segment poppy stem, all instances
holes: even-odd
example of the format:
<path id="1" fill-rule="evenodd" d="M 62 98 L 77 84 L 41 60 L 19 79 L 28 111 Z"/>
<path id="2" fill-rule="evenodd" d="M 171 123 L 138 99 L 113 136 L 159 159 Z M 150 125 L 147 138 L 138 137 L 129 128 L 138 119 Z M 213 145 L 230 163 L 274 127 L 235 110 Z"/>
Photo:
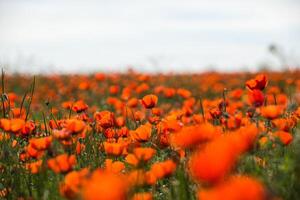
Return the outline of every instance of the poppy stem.
<path id="1" fill-rule="evenodd" d="M 135 116 L 132 109 L 130 109 L 131 111 L 132 117 L 135 124 L 135 128 L 139 127 L 138 126 L 137 122 L 136 121 Z"/>
<path id="2" fill-rule="evenodd" d="M 2 92 L 1 96 L 2 104 L 3 114 L 3 118 L 6 118 L 5 101 L 4 103 L 5 100 L 4 98 L 5 90 L 4 80 L 5 78 L 5 73 L 2 67 L 1 81 L 2 85 Z"/>
<path id="3" fill-rule="evenodd" d="M 31 86 L 31 95 L 29 100 L 29 104 L 27 108 L 26 116 L 25 121 L 27 121 L 29 114 L 32 101 L 35 87 L 35 76 L 34 76 L 32 85 Z"/>
<path id="4" fill-rule="evenodd" d="M 20 112 L 22 112 L 23 107 L 27 94 L 27 90 L 23 96 L 20 106 Z"/>
<path id="5" fill-rule="evenodd" d="M 223 105 L 222 108 L 223 106 L 223 111 L 226 112 L 226 94 L 227 90 L 225 87 L 223 90 L 222 96 L 223 94 Z"/>
<path id="6" fill-rule="evenodd" d="M 277 103 L 276 94 L 273 94 L 274 104 L 277 105 Z"/>
<path id="7" fill-rule="evenodd" d="M 204 123 L 205 121 L 205 114 L 203 104 L 201 96 L 199 102 L 200 100 L 200 106 L 201 112 L 203 119 Z"/>
<path id="8" fill-rule="evenodd" d="M 70 119 L 71 117 L 73 105 L 73 102 L 69 110 L 69 114 L 68 118 Z"/>
<path id="9" fill-rule="evenodd" d="M 48 130 L 46 120 L 44 113 L 45 112 L 42 112 L 43 120 L 45 128 L 45 131 L 48 136 Z"/>
<path id="10" fill-rule="evenodd" d="M 50 112 L 50 115 L 52 119 L 53 119 L 55 123 L 58 128 L 61 128 L 56 119 L 54 115 L 53 114 L 52 110 L 52 106 L 50 106 L 50 102 L 47 106 Z"/>
<path id="11" fill-rule="evenodd" d="M 127 128 L 129 124 L 128 113 L 128 109 L 126 104 L 125 109 L 125 121 Z"/>

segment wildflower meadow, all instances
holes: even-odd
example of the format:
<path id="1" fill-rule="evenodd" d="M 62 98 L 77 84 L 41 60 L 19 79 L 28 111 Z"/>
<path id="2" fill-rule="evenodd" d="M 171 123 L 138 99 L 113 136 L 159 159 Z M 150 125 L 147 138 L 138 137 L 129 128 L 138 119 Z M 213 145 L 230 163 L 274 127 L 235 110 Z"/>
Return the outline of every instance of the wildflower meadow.
<path id="1" fill-rule="evenodd" d="M 210 72 L 194 74 L 150 74 L 131 71 L 124 73 L 96 73 L 84 75 L 29 75 L 9 74 L 2 70 L 1 85 L 0 122 L 0 199 L 33 200 L 59 199 L 92 200 L 269 200 L 300 199 L 300 70 L 279 72 L 263 71 L 256 73 L 224 73 Z"/>

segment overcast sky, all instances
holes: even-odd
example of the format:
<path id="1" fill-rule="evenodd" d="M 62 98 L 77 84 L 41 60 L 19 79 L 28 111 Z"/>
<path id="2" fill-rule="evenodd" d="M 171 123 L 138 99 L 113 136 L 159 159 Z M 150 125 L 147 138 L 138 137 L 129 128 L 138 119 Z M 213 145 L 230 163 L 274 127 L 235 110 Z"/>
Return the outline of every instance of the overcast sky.
<path id="1" fill-rule="evenodd" d="M 159 71 L 201 71 L 214 68 L 225 71 L 241 69 L 254 70 L 260 64 L 266 62 L 273 64 L 274 68 L 278 68 L 278 60 L 268 52 L 267 47 L 272 43 L 280 45 L 287 56 L 290 63 L 300 63 L 300 0 L 294 0 L 211 0 L 207 1 L 159 0 L 100 0 L 96 1 L 82 0 L 0 0 L 0 64 L 10 64 L 13 69 L 22 72 L 58 71 L 69 72 L 111 71 L 124 70 L 131 65 L 137 70 L 154 72 Z"/>

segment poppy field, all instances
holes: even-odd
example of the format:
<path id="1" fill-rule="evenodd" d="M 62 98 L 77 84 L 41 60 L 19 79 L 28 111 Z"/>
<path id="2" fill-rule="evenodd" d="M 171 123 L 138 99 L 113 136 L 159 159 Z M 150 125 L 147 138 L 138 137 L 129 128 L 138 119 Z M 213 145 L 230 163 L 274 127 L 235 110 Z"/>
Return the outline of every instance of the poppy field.
<path id="1" fill-rule="evenodd" d="M 84 75 L 40 75 L 34 76 L 2 73 L 1 82 L 0 125 L 0 198 L 5 199 L 32 200 L 63 199 L 104 200 L 226 200 L 267 200 L 300 199 L 300 70 L 278 72 L 264 71 L 257 73 L 224 73 L 210 72 L 195 74 L 149 74 L 133 72 L 105 74 L 99 73 Z"/>

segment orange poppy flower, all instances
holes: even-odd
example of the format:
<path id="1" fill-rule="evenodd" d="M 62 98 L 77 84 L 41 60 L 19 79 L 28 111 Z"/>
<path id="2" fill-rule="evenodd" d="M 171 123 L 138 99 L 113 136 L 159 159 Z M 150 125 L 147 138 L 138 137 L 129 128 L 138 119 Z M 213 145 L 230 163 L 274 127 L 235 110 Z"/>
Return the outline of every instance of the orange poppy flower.
<path id="1" fill-rule="evenodd" d="M 106 101 L 106 103 L 110 105 L 113 105 L 119 100 L 115 97 L 108 97 Z"/>
<path id="2" fill-rule="evenodd" d="M 273 120 L 272 119 L 272 124 L 277 128 L 280 130 L 284 131 L 288 131 L 294 127 L 296 126 L 296 121 L 291 118 L 278 118 Z"/>
<path id="3" fill-rule="evenodd" d="M 138 76 L 138 80 L 141 82 L 147 82 L 150 78 L 151 77 L 147 74 L 141 74 Z"/>
<path id="4" fill-rule="evenodd" d="M 268 137 L 264 136 L 260 138 L 258 142 L 259 142 L 260 147 L 264 147 L 269 140 Z"/>
<path id="5" fill-rule="evenodd" d="M 80 154 L 85 148 L 85 145 L 80 143 L 81 142 L 77 141 L 76 146 L 76 154 Z"/>
<path id="6" fill-rule="evenodd" d="M 25 119 L 26 115 L 24 107 L 22 110 L 19 108 L 14 108 L 12 109 L 11 110 L 14 118 L 20 118 Z"/>
<path id="7" fill-rule="evenodd" d="M 141 161 L 147 161 L 149 160 L 154 156 L 156 152 L 157 151 L 152 148 L 148 147 L 138 147 L 134 149 L 133 152 L 136 158 Z"/>
<path id="8" fill-rule="evenodd" d="M 81 90 L 86 90 L 90 88 L 90 86 L 89 82 L 85 81 L 83 81 L 79 83 L 78 88 Z"/>
<path id="9" fill-rule="evenodd" d="M 137 98 L 132 98 L 128 100 L 127 105 L 128 107 L 133 108 L 137 107 L 137 106 L 139 102 Z"/>
<path id="10" fill-rule="evenodd" d="M 283 131 L 277 131 L 273 134 L 276 136 L 277 136 L 284 145 L 287 145 L 291 143 L 293 139 L 293 137 L 290 133 Z"/>
<path id="11" fill-rule="evenodd" d="M 264 94 L 259 90 L 255 89 L 253 90 L 248 92 L 248 99 L 250 104 L 256 107 L 259 107 L 263 105 L 265 99 Z"/>
<path id="12" fill-rule="evenodd" d="M 30 144 L 24 149 L 26 150 L 26 154 L 23 154 L 25 155 L 21 157 L 25 159 L 24 160 L 28 158 L 29 157 L 35 158 L 39 158 L 43 156 L 44 152 L 42 151 L 40 151 L 36 149 L 31 145 Z"/>
<path id="13" fill-rule="evenodd" d="M 151 166 L 150 170 L 147 172 L 146 176 L 146 180 L 148 184 L 155 184 L 155 183 L 158 179 L 162 179 L 164 177 L 171 175 L 176 169 L 176 164 L 171 160 L 166 160 L 166 161 L 155 163 Z"/>
<path id="14" fill-rule="evenodd" d="M 142 121 L 145 117 L 145 113 L 140 111 L 135 111 L 133 114 L 133 120 L 138 121 Z"/>
<path id="15" fill-rule="evenodd" d="M 126 179 L 125 179 L 120 175 L 119 175 L 109 172 L 101 170 L 96 170 L 91 176 L 91 177 L 84 186 L 83 189 L 83 193 L 82 195 L 84 200 L 126 200 L 127 192 L 127 188 Z M 112 191 L 113 188 L 113 193 Z"/>
<path id="16" fill-rule="evenodd" d="M 66 129 L 70 131 L 72 133 L 78 133 L 83 131 L 86 126 L 85 122 L 81 120 L 75 119 L 70 119 L 66 121 Z"/>
<path id="17" fill-rule="evenodd" d="M 208 141 L 220 136 L 220 130 L 216 127 L 208 123 L 204 123 L 206 124 L 202 124 L 193 126 L 186 126 L 182 128 L 179 132 L 171 134 L 170 137 L 170 141 L 171 145 L 175 147 L 186 148 L 191 147 L 200 143 Z"/>
<path id="18" fill-rule="evenodd" d="M 15 148 L 18 144 L 18 141 L 17 140 L 13 140 L 11 146 L 11 147 Z"/>
<path id="19" fill-rule="evenodd" d="M 61 140 L 65 140 L 70 138 L 72 134 L 69 130 L 65 129 L 60 130 L 54 129 L 52 133 L 54 138 Z"/>
<path id="20" fill-rule="evenodd" d="M 117 130 L 110 128 L 108 128 L 104 130 L 104 134 L 106 138 L 113 138 L 117 136 L 116 131 Z"/>
<path id="21" fill-rule="evenodd" d="M 126 178 L 128 182 L 129 185 L 133 187 L 134 186 L 139 186 L 148 184 L 146 182 L 146 173 L 141 169 L 136 169 L 138 170 L 134 170 L 130 171 L 127 175 L 126 173 Z"/>
<path id="22" fill-rule="evenodd" d="M 152 110 L 151 110 L 153 115 L 160 116 L 162 115 L 162 110 L 159 108 L 152 108 Z"/>
<path id="23" fill-rule="evenodd" d="M 113 173 L 118 173 L 122 172 L 125 168 L 125 166 L 123 162 L 119 161 L 114 161 L 114 163 L 112 159 L 106 159 L 105 162 L 105 170 Z"/>
<path id="24" fill-rule="evenodd" d="M 104 81 L 105 79 L 106 78 L 104 73 L 96 73 L 94 76 L 96 80 L 100 81 Z"/>
<path id="25" fill-rule="evenodd" d="M 221 114 L 222 116 L 222 111 L 218 108 L 216 107 L 214 107 L 210 109 L 209 112 L 210 116 L 214 119 L 216 119 L 220 118 Z"/>
<path id="26" fill-rule="evenodd" d="M 230 116 L 227 120 L 226 118 L 225 124 L 227 128 L 232 130 L 233 129 L 239 128 L 241 124 L 242 120 L 242 115 L 238 115 L 238 114 L 234 116 Z"/>
<path id="27" fill-rule="evenodd" d="M 189 169 L 191 174 L 196 180 L 206 182 L 217 182 L 222 178 L 230 171 L 233 166 L 235 162 L 235 154 L 234 149 L 225 139 L 220 139 L 207 144 L 203 150 L 199 150 L 193 154 L 190 158 L 189 163 Z"/>
<path id="28" fill-rule="evenodd" d="M 182 97 L 186 99 L 190 97 L 191 97 L 192 93 L 188 90 L 182 88 L 178 88 L 180 89 L 177 89 L 177 94 Z"/>
<path id="29" fill-rule="evenodd" d="M 137 166 L 139 161 L 135 155 L 133 154 L 129 154 L 125 157 L 125 161 L 129 164 L 134 165 L 132 166 Z"/>
<path id="30" fill-rule="evenodd" d="M 62 103 L 61 106 L 66 109 L 71 109 L 73 105 L 73 102 L 71 101 L 66 101 Z"/>
<path id="31" fill-rule="evenodd" d="M 183 126 L 183 125 L 179 120 L 175 119 L 163 119 L 162 123 L 159 125 L 163 126 L 161 128 L 162 132 L 176 132 L 180 130 Z"/>
<path id="32" fill-rule="evenodd" d="M 206 189 L 200 189 L 198 193 L 198 199 L 205 200 L 220 200 L 218 199 L 227 200 L 266 200 L 267 198 L 266 192 L 261 182 L 253 178 L 245 176 L 234 176 L 232 177 L 231 177 L 227 180 L 219 184 L 214 187 Z"/>
<path id="33" fill-rule="evenodd" d="M 261 107 L 261 110 L 260 111 L 262 116 L 269 119 L 274 119 L 279 117 L 283 112 L 283 110 L 281 106 L 273 105 L 269 105 L 267 106 Z"/>
<path id="34" fill-rule="evenodd" d="M 86 168 L 84 168 L 79 171 L 73 171 L 68 173 L 65 177 L 64 181 L 60 184 L 60 188 L 59 189 L 62 196 L 67 198 L 70 199 L 75 199 L 78 195 L 80 191 L 80 190 L 85 183 L 89 172 L 90 171 Z"/>
<path id="35" fill-rule="evenodd" d="M 109 111 L 100 111 L 102 112 L 98 112 L 94 113 L 94 117 L 97 123 L 103 128 L 109 128 L 114 126 L 115 124 L 115 118 L 114 113 L 113 113 Z"/>
<path id="36" fill-rule="evenodd" d="M 39 171 L 42 165 L 43 160 L 42 162 L 42 160 L 39 160 L 31 163 L 27 163 L 25 166 L 25 168 L 31 172 L 33 174 L 37 174 Z"/>
<path id="37" fill-rule="evenodd" d="M 120 137 L 127 137 L 129 133 L 129 129 L 127 127 L 123 127 L 117 130 L 117 136 Z"/>
<path id="38" fill-rule="evenodd" d="M 32 133 L 35 129 L 36 127 L 33 121 L 27 121 L 23 127 L 21 131 L 21 134 L 24 135 L 28 135 Z"/>
<path id="39" fill-rule="evenodd" d="M 279 94 L 276 96 L 277 104 L 279 105 L 286 106 L 288 102 L 288 96 L 285 94 Z"/>
<path id="40" fill-rule="evenodd" d="M 258 75 L 253 79 L 248 80 L 246 83 L 247 88 L 251 90 L 255 90 L 255 89 L 259 90 L 263 90 L 266 86 L 268 82 L 267 79 L 267 78 L 264 74 L 260 74 Z"/>
<path id="41" fill-rule="evenodd" d="M 121 116 L 119 117 L 117 117 L 115 121 L 117 126 L 120 127 L 124 126 L 125 124 L 125 118 Z"/>
<path id="42" fill-rule="evenodd" d="M 29 144 L 34 148 L 37 150 L 45 150 L 49 148 L 52 142 L 52 137 L 50 136 L 46 137 L 38 138 L 33 138 L 29 140 Z"/>
<path id="43" fill-rule="evenodd" d="M 108 142 L 104 142 L 103 144 L 105 152 L 108 154 L 117 156 L 121 155 L 126 148 L 126 144 L 122 142 L 112 142 L 114 143 Z"/>
<path id="44" fill-rule="evenodd" d="M 78 100 L 80 101 L 77 101 L 73 104 L 72 109 L 74 111 L 78 113 L 84 111 L 88 109 L 88 105 L 82 100 Z"/>
<path id="45" fill-rule="evenodd" d="M 123 100 L 128 100 L 130 98 L 132 93 L 132 89 L 129 87 L 125 87 L 125 89 L 124 87 L 122 91 L 121 98 Z"/>
<path id="46" fill-rule="evenodd" d="M 253 124 L 249 124 L 249 125 L 242 127 L 239 129 L 233 132 L 232 133 L 227 139 L 229 143 L 232 143 L 232 146 L 235 146 L 235 151 L 237 154 L 241 154 L 251 149 L 258 136 L 259 132 L 259 129 Z"/>
<path id="47" fill-rule="evenodd" d="M 203 149 L 199 149 L 190 157 L 189 164 L 189 169 L 191 174 L 196 180 L 200 181 L 213 183 L 218 181 L 222 179 L 232 168 L 237 160 L 238 156 L 247 151 L 251 147 L 257 136 L 258 131 L 255 125 L 250 125 L 252 126 L 245 127 L 234 132 L 220 137 L 212 141 L 206 145 Z"/>
<path id="48" fill-rule="evenodd" d="M 136 93 L 140 94 L 144 92 L 145 92 L 150 89 L 149 85 L 145 83 L 142 83 L 142 84 L 138 86 L 135 90 L 136 90 Z"/>
<path id="49" fill-rule="evenodd" d="M 167 98 L 171 98 L 175 96 L 176 92 L 177 91 L 173 88 L 164 88 L 163 91 L 165 97 Z"/>
<path id="50" fill-rule="evenodd" d="M 68 171 L 72 170 L 73 167 L 76 163 L 76 157 L 73 155 L 70 156 L 66 154 L 62 154 L 54 158 L 50 159 L 47 161 L 48 167 L 56 173 L 64 172 L 68 172 Z"/>
<path id="51" fill-rule="evenodd" d="M 152 130 L 151 125 L 147 124 L 139 126 L 136 130 L 133 130 L 129 131 L 130 136 L 132 140 L 142 142 L 148 141 L 150 139 Z"/>
<path id="52" fill-rule="evenodd" d="M 132 200 L 152 200 L 153 198 L 151 193 L 147 192 L 143 192 L 141 193 L 137 193 L 133 195 Z"/>
<path id="53" fill-rule="evenodd" d="M 3 131 L 9 132 L 11 129 L 11 121 L 9 119 L 3 118 L 1 119 L 0 120 L 0 125 L 1 129 L 5 130 Z"/>
<path id="54" fill-rule="evenodd" d="M 7 94 L 8 98 L 9 99 L 11 103 L 13 103 L 17 100 L 18 96 L 18 95 L 12 92 L 11 92 Z"/>
<path id="55" fill-rule="evenodd" d="M 25 120 L 23 119 L 17 118 L 13 118 L 12 120 L 11 118 L 10 126 L 10 130 L 15 133 L 16 133 L 22 130 L 25 125 Z"/>
<path id="56" fill-rule="evenodd" d="M 143 105 L 146 109 L 150 109 L 156 106 L 156 105 L 158 101 L 158 97 L 156 95 L 150 94 L 151 95 L 147 95 L 143 97 L 141 101 Z"/>
<path id="57" fill-rule="evenodd" d="M 109 87 L 109 90 L 110 94 L 114 95 L 118 93 L 119 91 L 119 86 L 115 85 L 113 85 Z"/>
<path id="58" fill-rule="evenodd" d="M 234 99 L 239 100 L 242 96 L 244 92 L 242 89 L 234 89 L 236 90 L 232 90 L 229 94 L 230 97 Z"/>

